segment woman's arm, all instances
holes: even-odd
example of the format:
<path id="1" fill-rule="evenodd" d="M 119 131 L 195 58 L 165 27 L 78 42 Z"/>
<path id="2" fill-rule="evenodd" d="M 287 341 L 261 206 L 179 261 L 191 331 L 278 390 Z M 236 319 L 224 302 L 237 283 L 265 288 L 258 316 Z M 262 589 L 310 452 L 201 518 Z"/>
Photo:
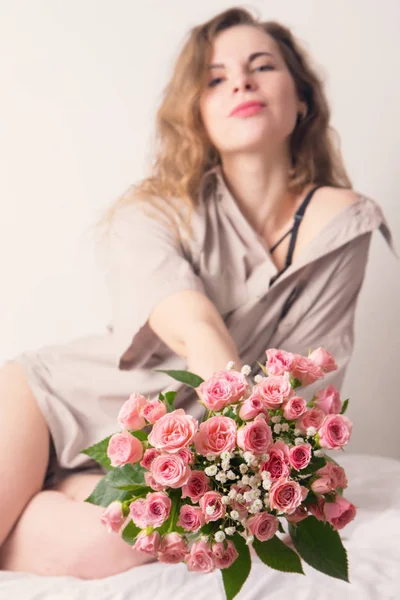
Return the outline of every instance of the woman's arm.
<path id="1" fill-rule="evenodd" d="M 172 294 L 162 300 L 152 311 L 149 318 L 149 324 L 152 329 L 174 352 L 187 359 L 189 371 L 196 373 L 204 379 L 208 378 L 216 371 L 225 369 L 228 361 L 234 361 L 237 369 L 241 369 L 242 365 L 236 347 L 220 315 L 213 304 L 203 292 L 188 290 Z"/>

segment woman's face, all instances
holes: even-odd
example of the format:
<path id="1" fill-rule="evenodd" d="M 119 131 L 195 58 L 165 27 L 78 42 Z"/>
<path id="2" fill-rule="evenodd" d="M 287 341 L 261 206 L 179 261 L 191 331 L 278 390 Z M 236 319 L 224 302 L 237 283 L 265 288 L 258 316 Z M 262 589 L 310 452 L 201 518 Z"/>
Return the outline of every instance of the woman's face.
<path id="1" fill-rule="evenodd" d="M 233 27 L 218 34 L 214 42 L 210 66 L 205 87 L 202 91 L 200 99 L 200 111 L 208 136 L 221 155 L 232 152 L 265 151 L 268 147 L 274 149 L 284 144 L 294 129 L 298 113 L 305 110 L 305 105 L 298 99 L 293 79 L 282 57 L 274 40 L 266 33 L 252 26 L 242 25 Z M 235 108 L 246 102 L 255 102 L 259 104 L 232 115 Z"/>

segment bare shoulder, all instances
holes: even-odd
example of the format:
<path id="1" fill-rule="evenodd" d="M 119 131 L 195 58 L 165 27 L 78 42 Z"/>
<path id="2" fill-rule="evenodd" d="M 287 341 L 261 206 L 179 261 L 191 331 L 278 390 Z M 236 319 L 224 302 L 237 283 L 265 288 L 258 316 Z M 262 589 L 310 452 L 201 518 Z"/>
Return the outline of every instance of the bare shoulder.
<path id="1" fill-rule="evenodd" d="M 301 235 L 301 243 L 305 245 L 309 242 L 325 228 L 335 217 L 349 206 L 358 202 L 360 198 L 359 194 L 350 189 L 337 188 L 326 186 L 317 190 L 313 196 L 307 208 L 300 231 Z"/>
<path id="2" fill-rule="evenodd" d="M 358 202 L 361 196 L 358 193 L 350 189 L 331 187 L 327 186 L 321 188 L 316 191 L 306 211 L 309 217 L 309 221 L 312 221 L 315 228 L 321 229 L 337 215 L 349 206 Z"/>

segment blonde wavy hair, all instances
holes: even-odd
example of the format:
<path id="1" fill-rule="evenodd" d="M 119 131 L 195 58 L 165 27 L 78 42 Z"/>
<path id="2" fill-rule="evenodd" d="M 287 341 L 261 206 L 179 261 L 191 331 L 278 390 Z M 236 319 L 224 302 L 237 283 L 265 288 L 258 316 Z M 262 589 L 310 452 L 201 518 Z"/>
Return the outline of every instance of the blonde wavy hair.
<path id="1" fill-rule="evenodd" d="M 171 77 L 164 90 L 163 98 L 156 115 L 154 158 L 149 176 L 129 188 L 106 212 L 97 224 L 108 229 L 117 211 L 122 207 L 133 202 L 142 201 L 148 206 L 161 207 L 161 213 L 174 223 L 177 215 L 191 236 L 190 217 L 199 197 L 200 186 L 204 173 L 220 163 L 220 156 L 209 140 L 200 114 L 199 99 L 206 83 L 208 65 L 210 61 L 214 39 L 221 31 L 240 25 L 249 25 L 260 29 L 273 38 L 293 78 L 299 98 L 307 104 L 306 118 L 298 119 L 290 140 L 290 150 L 292 167 L 289 177 L 289 189 L 295 193 L 301 192 L 305 185 L 312 183 L 351 188 L 351 183 L 344 167 L 339 148 L 329 124 L 330 112 L 321 81 L 304 50 L 300 46 L 288 28 L 274 21 L 261 21 L 244 8 L 237 7 L 224 11 L 208 21 L 191 29 L 181 51 L 176 60 Z"/>

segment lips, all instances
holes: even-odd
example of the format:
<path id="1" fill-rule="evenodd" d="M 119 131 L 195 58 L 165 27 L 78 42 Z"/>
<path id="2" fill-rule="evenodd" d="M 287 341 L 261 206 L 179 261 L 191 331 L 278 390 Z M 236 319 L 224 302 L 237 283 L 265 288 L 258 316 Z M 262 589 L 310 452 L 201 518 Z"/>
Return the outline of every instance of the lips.
<path id="1" fill-rule="evenodd" d="M 263 102 L 259 101 L 249 101 L 251 102 L 246 102 L 239 105 L 234 108 L 230 114 L 230 116 L 234 116 L 234 115 L 239 113 L 244 110 L 253 108 L 255 109 L 264 107 L 265 105 Z"/>

